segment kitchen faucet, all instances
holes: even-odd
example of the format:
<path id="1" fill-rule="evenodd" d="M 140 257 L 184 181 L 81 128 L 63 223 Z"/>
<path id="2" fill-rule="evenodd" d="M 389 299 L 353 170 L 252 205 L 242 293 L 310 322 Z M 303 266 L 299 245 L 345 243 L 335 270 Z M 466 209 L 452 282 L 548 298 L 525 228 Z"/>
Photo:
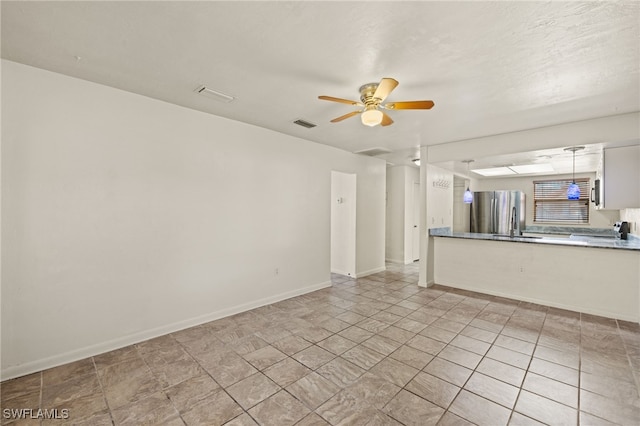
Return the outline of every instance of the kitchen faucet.
<path id="1" fill-rule="evenodd" d="M 512 213 L 511 217 L 509 234 L 510 238 L 513 238 L 515 236 L 516 218 L 516 209 L 515 205 L 512 209 Z"/>

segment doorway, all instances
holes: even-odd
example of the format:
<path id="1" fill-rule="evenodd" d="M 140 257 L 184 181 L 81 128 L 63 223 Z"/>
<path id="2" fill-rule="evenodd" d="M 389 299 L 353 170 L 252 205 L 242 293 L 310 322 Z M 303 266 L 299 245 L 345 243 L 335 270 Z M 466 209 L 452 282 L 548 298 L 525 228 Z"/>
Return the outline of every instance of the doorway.
<path id="1" fill-rule="evenodd" d="M 330 249 L 331 251 L 330 262 L 331 273 L 335 273 L 355 277 L 356 265 L 356 174 L 353 174 L 331 171 L 331 236 Z"/>

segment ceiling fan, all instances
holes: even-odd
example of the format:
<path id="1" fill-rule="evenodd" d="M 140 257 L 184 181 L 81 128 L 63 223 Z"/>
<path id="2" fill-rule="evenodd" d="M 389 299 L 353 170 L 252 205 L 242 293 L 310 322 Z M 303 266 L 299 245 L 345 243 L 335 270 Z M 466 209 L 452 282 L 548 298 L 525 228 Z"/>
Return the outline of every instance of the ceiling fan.
<path id="1" fill-rule="evenodd" d="M 360 102 L 328 96 L 319 96 L 318 99 L 348 104 L 362 108 L 331 120 L 332 123 L 336 123 L 356 115 L 361 114 L 361 120 L 364 125 L 373 126 L 380 124 L 382 126 L 387 126 L 393 123 L 393 120 L 385 113 L 381 109 L 391 110 L 414 109 L 430 109 L 434 106 L 434 102 L 430 100 L 394 102 L 383 104 L 382 103 L 395 88 L 400 83 L 392 78 L 384 78 L 378 83 L 369 83 L 360 87 Z"/>

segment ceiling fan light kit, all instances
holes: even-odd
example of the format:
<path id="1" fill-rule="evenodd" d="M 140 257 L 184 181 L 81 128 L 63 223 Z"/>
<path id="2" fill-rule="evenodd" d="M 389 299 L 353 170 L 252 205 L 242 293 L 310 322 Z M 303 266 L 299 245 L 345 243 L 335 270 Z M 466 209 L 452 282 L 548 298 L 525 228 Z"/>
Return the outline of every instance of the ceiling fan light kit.
<path id="1" fill-rule="evenodd" d="M 383 113 L 376 109 L 366 109 L 361 115 L 362 124 L 372 127 L 377 125 L 381 123 L 383 118 Z"/>
<path id="2" fill-rule="evenodd" d="M 348 113 L 330 121 L 333 123 L 339 122 L 356 115 L 361 114 L 361 120 L 362 124 L 372 127 L 378 125 L 387 126 L 393 123 L 392 118 L 380 109 L 392 110 L 409 109 L 430 109 L 434 106 L 434 102 L 429 100 L 419 101 L 409 101 L 388 103 L 383 105 L 382 103 L 397 86 L 399 82 L 392 78 L 384 78 L 378 83 L 369 83 L 360 87 L 360 102 L 328 96 L 318 96 L 319 99 L 361 107 L 362 109 Z"/>

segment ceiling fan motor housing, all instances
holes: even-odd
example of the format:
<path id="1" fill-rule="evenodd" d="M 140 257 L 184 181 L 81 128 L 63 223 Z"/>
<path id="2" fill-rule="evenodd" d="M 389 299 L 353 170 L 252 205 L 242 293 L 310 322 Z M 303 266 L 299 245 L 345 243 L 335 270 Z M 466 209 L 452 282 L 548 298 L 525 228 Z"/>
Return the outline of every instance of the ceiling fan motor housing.
<path id="1" fill-rule="evenodd" d="M 360 98 L 362 102 L 365 106 L 369 107 L 373 106 L 374 107 L 378 105 L 381 101 L 381 99 L 377 99 L 373 97 L 378 87 L 379 83 L 369 83 L 360 87 L 359 91 L 361 95 Z"/>

